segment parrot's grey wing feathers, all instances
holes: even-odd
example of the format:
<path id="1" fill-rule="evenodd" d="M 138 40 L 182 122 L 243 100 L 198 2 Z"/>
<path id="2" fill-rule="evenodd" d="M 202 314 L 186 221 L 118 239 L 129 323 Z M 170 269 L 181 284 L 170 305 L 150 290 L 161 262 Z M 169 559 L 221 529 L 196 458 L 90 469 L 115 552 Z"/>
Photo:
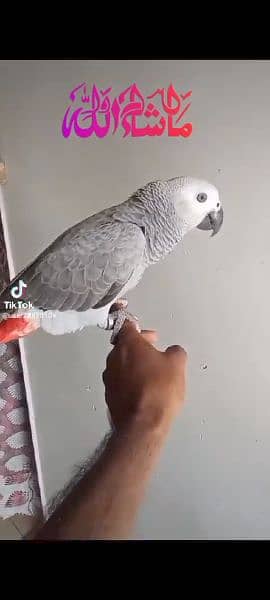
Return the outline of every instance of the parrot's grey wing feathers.
<path id="1" fill-rule="evenodd" d="M 37 308 L 45 310 L 72 310 L 83 311 L 93 308 L 98 308 L 106 305 L 119 295 L 136 269 L 143 263 L 146 241 L 141 229 L 135 224 L 127 222 L 122 222 L 112 219 L 109 211 L 104 211 L 78 224 L 62 235 L 13 281 L 13 286 L 20 277 L 27 285 L 25 299 Z M 1 294 L 0 301 L 7 299 Z"/>
<path id="2" fill-rule="evenodd" d="M 108 293 L 98 302 L 92 307 L 96 309 L 97 309 L 107 305 L 108 304 L 113 300 L 116 298 L 119 293 L 119 286 L 118 282 L 115 282 L 108 291 Z"/>

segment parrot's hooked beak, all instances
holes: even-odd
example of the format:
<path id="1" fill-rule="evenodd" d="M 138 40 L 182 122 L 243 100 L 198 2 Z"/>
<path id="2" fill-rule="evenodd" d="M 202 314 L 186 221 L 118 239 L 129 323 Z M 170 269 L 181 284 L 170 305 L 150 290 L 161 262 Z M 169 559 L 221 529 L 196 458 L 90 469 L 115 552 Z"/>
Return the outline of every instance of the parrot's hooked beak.
<path id="1" fill-rule="evenodd" d="M 220 229 L 222 225 L 223 221 L 223 211 L 222 207 L 217 211 L 213 211 L 209 213 L 197 227 L 202 230 L 211 230 L 212 228 L 212 236 L 216 235 Z"/>

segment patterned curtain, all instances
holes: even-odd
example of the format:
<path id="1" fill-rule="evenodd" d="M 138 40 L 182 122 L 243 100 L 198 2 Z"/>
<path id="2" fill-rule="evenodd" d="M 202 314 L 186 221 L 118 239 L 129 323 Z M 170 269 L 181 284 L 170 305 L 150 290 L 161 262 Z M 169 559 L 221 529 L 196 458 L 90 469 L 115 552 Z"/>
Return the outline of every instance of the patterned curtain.
<path id="1" fill-rule="evenodd" d="M 0 517 L 5 518 L 11 517 L 16 514 L 31 515 L 39 515 L 41 507 L 39 491 L 31 432 L 27 408 L 26 396 L 19 344 L 18 342 L 11 342 L 7 344 L 0 344 Z M 2 222 L 0 214 L 0 292 L 10 281 L 8 264 Z"/>

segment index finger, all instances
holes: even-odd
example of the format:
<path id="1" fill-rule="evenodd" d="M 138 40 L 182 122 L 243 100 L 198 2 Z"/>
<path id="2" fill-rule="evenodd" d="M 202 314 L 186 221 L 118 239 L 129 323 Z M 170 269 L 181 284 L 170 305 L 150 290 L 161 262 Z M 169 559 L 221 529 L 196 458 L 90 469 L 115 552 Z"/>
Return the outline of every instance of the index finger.
<path id="1" fill-rule="evenodd" d="M 146 341 L 153 345 L 157 342 L 158 338 L 157 332 L 154 330 L 143 330 L 140 332 L 136 329 L 136 325 L 133 322 L 126 320 L 121 329 L 116 339 L 116 343 L 121 342 L 126 342 L 131 339 L 135 339 L 136 336 L 140 336 Z M 134 330 L 136 335 L 134 337 Z"/>
<path id="2" fill-rule="evenodd" d="M 127 340 L 135 338 L 141 334 L 137 331 L 137 329 L 135 323 L 129 320 L 125 320 L 119 332 L 116 337 L 116 344 L 122 343 L 127 341 Z"/>

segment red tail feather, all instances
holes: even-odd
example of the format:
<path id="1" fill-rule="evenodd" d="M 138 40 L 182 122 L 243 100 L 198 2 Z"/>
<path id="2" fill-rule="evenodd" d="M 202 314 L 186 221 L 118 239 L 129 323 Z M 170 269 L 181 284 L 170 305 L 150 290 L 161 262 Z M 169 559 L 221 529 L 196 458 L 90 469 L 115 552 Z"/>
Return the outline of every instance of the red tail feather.
<path id="1" fill-rule="evenodd" d="M 38 329 L 40 325 L 38 319 L 31 319 L 25 316 L 20 316 L 16 317 L 10 317 L 3 320 L 0 324 L 0 343 L 5 343 L 16 340 L 20 338 L 28 335 Z"/>

